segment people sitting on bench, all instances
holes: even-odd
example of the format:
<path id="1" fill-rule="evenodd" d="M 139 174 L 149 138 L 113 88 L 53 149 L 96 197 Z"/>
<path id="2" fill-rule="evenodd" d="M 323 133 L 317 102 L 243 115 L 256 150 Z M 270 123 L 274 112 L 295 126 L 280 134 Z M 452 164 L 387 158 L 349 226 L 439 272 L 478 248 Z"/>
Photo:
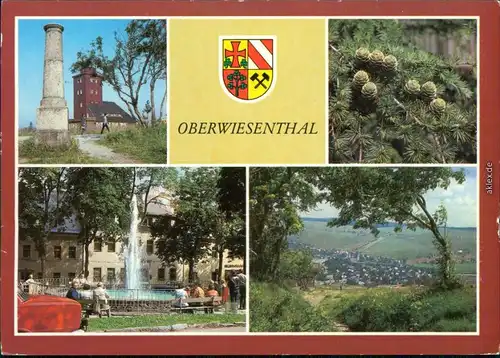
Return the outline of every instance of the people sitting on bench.
<path id="1" fill-rule="evenodd" d="M 91 300 L 93 299 L 93 292 L 91 291 L 91 287 L 89 284 L 85 284 L 83 285 L 83 289 L 80 293 L 80 299 Z"/>
<path id="2" fill-rule="evenodd" d="M 72 283 L 71 286 L 66 295 L 66 299 L 67 298 L 75 300 L 78 300 L 79 298 L 79 294 L 76 288 L 76 284 L 74 283 Z"/>
<path id="3" fill-rule="evenodd" d="M 176 300 L 173 302 L 173 306 L 178 308 L 187 307 L 189 306 L 189 304 L 183 301 L 188 298 L 188 296 L 186 291 L 187 290 L 182 288 L 174 291 L 174 296 Z"/>

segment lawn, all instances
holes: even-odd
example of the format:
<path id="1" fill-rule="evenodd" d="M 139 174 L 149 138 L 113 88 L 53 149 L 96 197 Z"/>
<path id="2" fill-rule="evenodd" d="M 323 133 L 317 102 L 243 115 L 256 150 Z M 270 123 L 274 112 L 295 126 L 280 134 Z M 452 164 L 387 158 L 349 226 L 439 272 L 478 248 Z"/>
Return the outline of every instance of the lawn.
<path id="1" fill-rule="evenodd" d="M 148 164 L 165 164 L 167 160 L 167 125 L 162 123 L 154 126 L 145 128 L 139 127 L 122 131 L 106 134 L 99 142 L 99 143 L 112 149 L 116 152 L 120 153 Z"/>
<path id="2" fill-rule="evenodd" d="M 147 315 L 139 316 L 100 318 L 93 318 L 89 320 L 88 332 L 103 331 L 113 329 L 146 327 L 167 326 L 177 324 L 184 324 L 191 325 L 198 324 L 221 323 L 228 323 L 245 322 L 246 318 L 244 314 L 181 314 L 177 315 Z"/>
<path id="3" fill-rule="evenodd" d="M 80 150 L 76 141 L 73 140 L 71 146 L 65 150 L 55 149 L 45 145 L 36 145 L 33 138 L 22 141 L 19 145 L 19 158 L 23 163 L 36 164 L 109 164 L 109 163 L 98 160 L 87 155 Z"/>

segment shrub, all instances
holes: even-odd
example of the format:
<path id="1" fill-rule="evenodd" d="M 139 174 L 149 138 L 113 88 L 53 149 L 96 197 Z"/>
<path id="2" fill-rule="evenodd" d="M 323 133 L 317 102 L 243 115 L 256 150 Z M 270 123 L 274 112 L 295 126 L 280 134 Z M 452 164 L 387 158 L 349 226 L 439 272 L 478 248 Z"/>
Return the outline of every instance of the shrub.
<path id="1" fill-rule="evenodd" d="M 253 332 L 317 332 L 332 331 L 332 325 L 324 318 L 306 301 L 297 293 L 293 292 L 287 288 L 268 283 L 252 282 L 250 290 L 250 330 Z"/>
<path id="2" fill-rule="evenodd" d="M 406 292 L 385 290 L 369 290 L 359 298 L 348 301 L 344 301 L 341 310 L 332 310 L 331 313 L 335 314 L 338 320 L 346 324 L 352 331 L 377 332 L 405 332 L 412 331 L 429 332 L 444 331 L 448 332 L 465 331 L 476 331 L 476 296 L 474 291 L 469 289 L 459 289 L 451 291 L 418 291 L 414 290 Z"/>

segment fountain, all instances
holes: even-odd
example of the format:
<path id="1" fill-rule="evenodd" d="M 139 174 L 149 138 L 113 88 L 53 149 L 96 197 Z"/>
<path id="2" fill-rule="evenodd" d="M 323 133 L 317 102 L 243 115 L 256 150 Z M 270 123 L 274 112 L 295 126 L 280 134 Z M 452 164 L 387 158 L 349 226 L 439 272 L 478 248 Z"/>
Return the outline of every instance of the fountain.
<path id="1" fill-rule="evenodd" d="M 141 288 L 141 247 L 137 238 L 137 231 L 140 219 L 138 210 L 137 199 L 133 194 L 131 202 L 131 219 L 129 235 L 127 246 L 125 252 L 125 263 L 126 275 L 125 277 L 126 281 L 125 285 L 127 289 L 132 289 L 137 290 Z"/>

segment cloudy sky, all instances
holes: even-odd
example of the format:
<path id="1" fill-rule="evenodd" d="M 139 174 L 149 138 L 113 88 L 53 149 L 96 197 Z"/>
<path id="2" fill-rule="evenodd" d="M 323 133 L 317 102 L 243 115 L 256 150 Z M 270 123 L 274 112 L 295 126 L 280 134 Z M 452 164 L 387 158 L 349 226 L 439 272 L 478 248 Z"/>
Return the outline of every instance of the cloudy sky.
<path id="1" fill-rule="evenodd" d="M 462 184 L 453 181 L 447 190 L 438 189 L 427 193 L 425 197 L 430 212 L 434 212 L 441 203 L 445 204 L 448 214 L 448 225 L 455 227 L 477 227 L 478 199 L 478 188 L 476 168 L 467 168 L 465 171 L 466 177 L 466 181 Z M 323 203 L 317 206 L 316 210 L 301 214 L 302 217 L 327 218 L 332 218 L 337 217 L 339 211 L 328 204 Z"/>

